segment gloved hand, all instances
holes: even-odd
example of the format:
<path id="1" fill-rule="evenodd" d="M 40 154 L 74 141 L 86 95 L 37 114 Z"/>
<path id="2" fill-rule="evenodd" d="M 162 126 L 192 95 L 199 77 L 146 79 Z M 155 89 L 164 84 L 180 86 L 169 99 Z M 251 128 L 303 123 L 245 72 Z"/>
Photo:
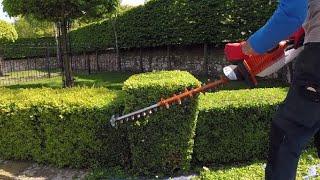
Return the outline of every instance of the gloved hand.
<path id="1" fill-rule="evenodd" d="M 296 49 L 302 46 L 304 41 L 305 32 L 303 28 L 301 27 L 299 30 L 292 34 L 289 38 L 290 41 L 293 41 L 294 45 L 295 50 Z"/>

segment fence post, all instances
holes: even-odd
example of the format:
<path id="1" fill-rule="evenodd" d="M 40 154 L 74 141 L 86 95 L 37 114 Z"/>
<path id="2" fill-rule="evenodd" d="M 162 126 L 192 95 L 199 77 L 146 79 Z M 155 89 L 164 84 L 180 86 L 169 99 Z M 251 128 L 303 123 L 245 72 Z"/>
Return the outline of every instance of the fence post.
<path id="1" fill-rule="evenodd" d="M 47 43 L 46 46 L 46 60 L 47 64 L 48 78 L 51 78 L 51 69 L 50 58 L 49 47 Z"/>
<path id="2" fill-rule="evenodd" d="M 118 69 L 121 73 L 122 69 L 122 64 L 120 54 L 120 49 L 117 49 L 116 52 L 116 56 L 118 65 Z"/>
<path id="3" fill-rule="evenodd" d="M 143 62 L 142 51 L 142 47 L 140 46 L 139 50 L 140 64 L 140 71 L 143 72 L 144 72 Z"/>
<path id="4" fill-rule="evenodd" d="M 86 54 L 86 58 L 87 62 L 88 73 L 91 74 L 91 69 L 90 56 L 87 52 Z"/>
<path id="5" fill-rule="evenodd" d="M 170 45 L 167 45 L 167 52 L 166 52 L 168 63 L 169 67 L 168 65 L 169 70 L 172 70 L 171 60 L 170 51 Z"/>
<path id="6" fill-rule="evenodd" d="M 204 57 L 205 71 L 206 76 L 210 77 L 209 76 L 209 71 L 208 68 L 209 70 L 208 64 L 209 66 L 208 58 L 209 60 L 208 51 L 208 44 L 206 43 L 204 43 Z"/>
<path id="7" fill-rule="evenodd" d="M 97 71 L 100 72 L 99 58 L 98 50 L 95 51 L 96 59 L 97 67 Z"/>

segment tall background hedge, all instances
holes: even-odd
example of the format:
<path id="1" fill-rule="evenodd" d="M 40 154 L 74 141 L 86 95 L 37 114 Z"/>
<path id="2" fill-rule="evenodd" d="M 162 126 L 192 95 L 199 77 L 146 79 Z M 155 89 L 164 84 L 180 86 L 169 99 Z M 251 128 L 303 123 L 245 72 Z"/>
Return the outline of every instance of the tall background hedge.
<path id="1" fill-rule="evenodd" d="M 150 47 L 170 45 L 184 45 L 208 43 L 219 46 L 228 41 L 237 41 L 241 39 L 245 39 L 253 32 L 263 25 L 272 14 L 277 4 L 277 1 L 269 0 L 221 0 L 217 1 L 213 0 L 151 0 L 143 6 L 139 6 L 122 13 L 115 18 L 109 19 L 91 24 L 77 29 L 70 32 L 72 44 L 72 50 L 75 52 L 86 50 L 85 51 L 115 47 L 115 34 L 117 34 L 119 47 L 125 48 L 140 47 Z M 30 42 L 37 42 L 37 40 L 31 39 Z"/>
<path id="2" fill-rule="evenodd" d="M 182 44 L 183 45 L 207 43 L 220 44 L 226 41 L 235 41 L 246 38 L 253 32 L 263 25 L 272 14 L 276 6 L 277 2 L 268 0 L 243 0 L 239 1 L 235 0 L 216 1 L 208 0 L 151 0 L 143 6 L 136 7 L 124 13 L 114 20 L 117 33 L 119 37 L 119 45 L 122 47 L 147 47 Z M 114 46 L 114 36 L 112 20 L 108 20 L 93 24 L 86 27 L 77 29 L 71 33 L 73 42 L 87 42 L 98 48 L 109 46 Z M 101 38 L 88 36 L 89 33 Z"/>

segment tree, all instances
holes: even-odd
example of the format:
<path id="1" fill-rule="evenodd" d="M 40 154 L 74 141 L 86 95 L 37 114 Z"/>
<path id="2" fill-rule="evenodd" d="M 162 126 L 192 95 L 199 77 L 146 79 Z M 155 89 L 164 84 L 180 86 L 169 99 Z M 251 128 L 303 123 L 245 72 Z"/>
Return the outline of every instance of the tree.
<path id="1" fill-rule="evenodd" d="M 23 16 L 25 17 L 20 16 L 15 19 L 14 26 L 18 34 L 19 38 L 31 38 L 48 37 L 52 37 L 55 35 L 54 28 L 54 23 L 46 21 L 40 21 L 34 18 L 34 17 L 30 15 L 28 16 Z"/>
<path id="2" fill-rule="evenodd" d="M 13 25 L 10 24 L 4 21 L 0 20 L 0 43 L 13 42 L 18 38 L 18 35 Z"/>
<path id="3" fill-rule="evenodd" d="M 4 21 L 0 20 L 0 44 L 11 42 L 14 42 L 18 37 L 17 33 L 14 27 L 10 24 Z M 2 63 L 3 55 L 2 49 L 0 46 L 0 76 L 4 76 Z"/>
<path id="4" fill-rule="evenodd" d="M 70 25 L 71 20 L 86 16 L 89 17 L 102 17 L 114 11 L 119 4 L 119 0 L 3 0 L 4 10 L 11 16 L 27 15 L 31 15 L 39 20 L 45 20 L 55 22 L 59 31 L 60 36 L 59 43 L 61 50 L 63 62 L 63 77 L 64 87 L 69 87 L 73 86 L 74 82 L 72 72 L 71 63 L 69 55 L 68 29 Z"/>

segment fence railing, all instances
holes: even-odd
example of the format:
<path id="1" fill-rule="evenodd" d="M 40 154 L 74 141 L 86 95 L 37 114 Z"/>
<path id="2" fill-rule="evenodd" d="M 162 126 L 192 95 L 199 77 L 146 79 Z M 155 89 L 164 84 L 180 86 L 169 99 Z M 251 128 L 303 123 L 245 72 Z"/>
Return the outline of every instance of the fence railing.
<path id="1" fill-rule="evenodd" d="M 15 51 L 17 55 L 21 54 L 21 49 L 25 50 L 27 49 L 29 53 L 36 52 L 40 55 L 37 57 L 28 56 L 24 57 L 22 56 L 18 58 L 7 58 L 0 54 L 1 58 L 0 59 L 0 86 L 4 86 L 18 84 L 38 80 L 40 79 L 56 77 L 61 75 L 61 64 L 56 56 L 51 51 L 56 47 L 52 47 L 40 45 L 26 45 L 25 47 L 19 46 L 14 46 L 6 47 L 5 50 L 14 53 Z"/>
<path id="2" fill-rule="evenodd" d="M 28 82 L 44 79 L 54 78 L 62 75 L 62 62 L 61 58 L 57 54 L 56 47 L 51 45 L 39 44 L 40 45 L 30 44 L 31 45 L 25 44 L 24 45 L 5 47 L 5 54 L 0 48 L 0 86 L 5 86 L 18 84 L 22 84 Z M 91 74 L 99 72 L 108 71 L 117 71 L 118 69 L 116 60 L 115 53 L 108 53 L 100 51 L 93 51 L 89 52 L 82 52 L 70 53 L 70 58 L 72 66 L 73 74 L 82 73 Z"/>

